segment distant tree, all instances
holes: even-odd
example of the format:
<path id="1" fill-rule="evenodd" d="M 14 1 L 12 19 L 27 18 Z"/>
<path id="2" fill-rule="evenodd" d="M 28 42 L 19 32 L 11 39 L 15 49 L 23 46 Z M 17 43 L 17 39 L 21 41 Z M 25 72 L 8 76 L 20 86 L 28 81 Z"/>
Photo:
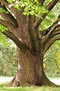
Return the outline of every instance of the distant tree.
<path id="1" fill-rule="evenodd" d="M 0 20 L 0 24 L 4 26 L 6 31 L 2 31 L 1 32 L 12 40 L 14 41 L 18 48 L 18 68 L 17 73 L 16 75 L 10 83 L 10 86 L 22 86 L 35 85 L 39 86 L 44 85 L 55 86 L 55 84 L 51 82 L 50 81 L 46 76 L 44 72 L 43 65 L 43 58 L 45 53 L 56 40 L 60 40 L 60 17 L 59 19 L 60 15 L 54 22 L 49 23 L 49 19 L 45 24 L 45 28 L 48 23 L 48 28 L 46 28 L 46 29 L 42 27 L 44 23 L 42 23 L 48 14 L 51 10 L 56 4 L 59 0 L 0 0 L 0 14 L 1 18 Z M 3 29 L 2 27 L 1 31 L 2 29 Z"/>

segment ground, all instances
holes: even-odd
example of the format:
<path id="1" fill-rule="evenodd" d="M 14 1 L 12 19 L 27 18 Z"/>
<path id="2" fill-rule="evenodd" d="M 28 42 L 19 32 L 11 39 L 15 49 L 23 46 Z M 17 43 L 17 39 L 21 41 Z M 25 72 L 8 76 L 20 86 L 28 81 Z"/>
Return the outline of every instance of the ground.
<path id="1" fill-rule="evenodd" d="M 11 81 L 13 77 L 2 77 L 4 76 L 0 77 L 0 84 L 4 83 L 9 82 Z M 58 85 L 60 85 L 60 78 L 59 77 L 51 78 L 52 77 L 48 78 L 53 82 Z"/>

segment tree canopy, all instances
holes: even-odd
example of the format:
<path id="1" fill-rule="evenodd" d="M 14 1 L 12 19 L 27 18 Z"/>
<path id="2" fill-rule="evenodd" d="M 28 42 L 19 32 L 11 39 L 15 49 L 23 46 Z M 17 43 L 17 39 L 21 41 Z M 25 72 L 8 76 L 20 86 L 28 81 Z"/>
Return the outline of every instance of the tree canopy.
<path id="1" fill-rule="evenodd" d="M 42 30 L 46 31 L 44 33 L 49 30 L 48 28 L 50 27 L 57 18 L 60 12 L 59 10 L 60 8 L 59 9 L 60 2 L 57 1 L 60 1 L 58 0 L 54 1 L 56 0 L 19 0 L 21 1 L 17 0 L 2 0 L 4 1 L 0 1 L 0 31 L 2 32 L 9 29 L 10 28 L 8 27 L 13 28 L 13 26 L 11 25 L 12 23 L 15 27 L 19 27 L 18 26 L 16 19 L 15 12 L 14 10 L 16 10 L 16 8 L 20 11 L 23 7 L 23 11 L 22 15 L 32 15 L 36 16 L 36 19 L 34 20 L 36 20 L 34 24 L 34 28 L 37 29 L 39 26 L 39 31 L 44 31 Z M 58 2 L 57 4 L 54 8 L 54 5 L 57 3 L 55 2 Z M 5 40 L 4 36 L 3 38 L 0 38 L 1 42 L 4 37 Z M 10 25 L 12 26 L 11 27 L 7 24 L 10 23 Z M 6 34 L 7 34 L 7 32 L 3 33 Z M 52 9 L 53 7 L 53 10 L 50 9 Z M 0 34 L 2 37 L 1 33 Z M 55 12 L 54 10 L 55 8 Z M 46 19 L 45 17 L 46 15 Z M 9 36 L 8 34 L 7 36 Z M 9 20 L 6 20 L 7 19 Z"/>

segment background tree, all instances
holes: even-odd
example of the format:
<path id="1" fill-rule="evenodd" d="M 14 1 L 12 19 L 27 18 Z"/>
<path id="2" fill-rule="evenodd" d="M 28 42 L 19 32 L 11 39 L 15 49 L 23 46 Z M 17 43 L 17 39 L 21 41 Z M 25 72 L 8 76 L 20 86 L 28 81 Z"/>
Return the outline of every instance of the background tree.
<path id="1" fill-rule="evenodd" d="M 59 17 L 52 23 L 50 25 L 45 31 L 40 29 L 40 26 L 42 22 L 45 18 L 47 15 L 56 4 L 59 0 L 34 0 L 36 1 L 32 0 L 31 1 L 29 0 L 20 0 L 22 1 L 16 0 L 0 0 L 0 16 L 1 14 L 0 24 L 4 26 L 5 27 L 6 27 L 5 31 L 1 31 L 2 33 L 14 41 L 18 48 L 18 57 L 19 59 L 18 64 L 18 68 L 16 76 L 14 77 L 10 84 L 10 86 L 17 86 L 34 85 L 48 85 L 53 86 L 51 85 L 55 86 L 55 84 L 49 81 L 49 80 L 46 76 L 43 69 L 43 58 L 45 53 L 56 40 L 60 40 L 60 21 Z"/>

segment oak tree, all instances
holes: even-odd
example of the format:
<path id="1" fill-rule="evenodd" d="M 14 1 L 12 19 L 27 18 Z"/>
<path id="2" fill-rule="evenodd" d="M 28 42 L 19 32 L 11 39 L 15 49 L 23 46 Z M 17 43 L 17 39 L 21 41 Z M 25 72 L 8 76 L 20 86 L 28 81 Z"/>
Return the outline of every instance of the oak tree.
<path id="1" fill-rule="evenodd" d="M 10 82 L 10 86 L 27 86 L 34 85 L 38 86 L 39 84 L 39 86 L 44 85 L 55 86 L 55 84 L 51 82 L 50 81 L 46 76 L 43 68 L 43 61 L 44 55 L 46 52 L 56 40 L 60 40 L 60 18 L 59 18 L 60 16 L 57 18 L 56 19 L 46 30 L 42 29 L 41 26 L 40 26 L 43 21 L 51 10 L 56 4 L 57 2 L 58 4 L 59 0 L 0 0 L 0 24 L 4 26 L 5 27 L 6 27 L 5 31 L 0 31 L 1 32 L 12 40 L 14 41 L 17 46 L 18 54 L 18 69 L 16 74 L 12 81 Z M 42 31 L 40 29 L 41 27 Z"/>

